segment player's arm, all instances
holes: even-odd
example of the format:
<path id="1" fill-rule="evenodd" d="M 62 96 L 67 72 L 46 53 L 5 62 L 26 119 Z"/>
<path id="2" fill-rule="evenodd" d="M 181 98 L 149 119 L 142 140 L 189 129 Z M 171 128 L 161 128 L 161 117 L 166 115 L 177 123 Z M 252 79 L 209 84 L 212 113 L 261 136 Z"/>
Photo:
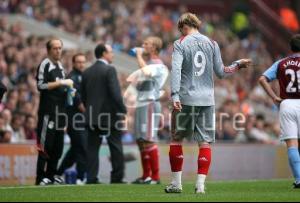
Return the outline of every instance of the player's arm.
<path id="1" fill-rule="evenodd" d="M 164 76 L 165 76 L 165 72 L 167 69 L 167 67 L 165 65 L 161 64 L 149 64 L 151 65 L 147 65 L 139 70 L 143 71 L 142 72 L 144 76 L 145 75 L 147 77 L 156 77 L 162 74 Z"/>
<path id="2" fill-rule="evenodd" d="M 213 58 L 214 62 L 214 71 L 219 78 L 223 78 L 232 74 L 243 68 L 247 68 L 251 65 L 252 61 L 251 59 L 241 59 L 232 63 L 230 66 L 224 66 L 223 61 L 221 56 L 221 52 L 219 47 L 217 43 L 215 41 L 214 44 L 214 54 Z"/>
<path id="3" fill-rule="evenodd" d="M 277 75 L 278 63 L 280 62 L 277 62 L 271 66 L 263 75 L 263 76 L 260 77 L 259 82 L 260 84 L 268 95 L 271 97 L 274 102 L 274 103 L 278 104 L 282 102 L 282 98 L 281 98 L 277 95 L 276 94 L 272 88 L 270 84 L 270 82 L 275 80 L 276 78 L 277 80 Z"/>
<path id="4" fill-rule="evenodd" d="M 172 61 L 171 80 L 171 94 L 173 102 L 173 108 L 178 111 L 181 111 L 182 108 L 179 96 L 180 89 L 181 83 L 181 74 L 183 59 L 183 50 L 180 44 L 181 43 L 175 42 L 174 44 L 174 48 L 172 56 Z"/>
<path id="5" fill-rule="evenodd" d="M 147 64 L 144 59 L 143 56 L 143 49 L 141 48 L 136 48 L 136 55 L 138 64 L 140 68 L 142 68 L 146 66 L 147 66 Z"/>
<path id="6" fill-rule="evenodd" d="M 155 68 L 156 64 L 148 65 L 147 64 L 144 59 L 143 56 L 143 49 L 141 48 L 136 48 L 136 53 L 138 64 L 143 74 L 147 77 L 154 77 L 157 73 L 158 72 L 156 66 Z"/>
<path id="7" fill-rule="evenodd" d="M 69 79 L 63 79 L 65 80 L 60 80 L 53 82 L 48 82 L 47 85 L 47 89 L 50 90 L 56 89 L 62 86 L 74 87 L 73 86 L 73 81 Z"/>
<path id="8" fill-rule="evenodd" d="M 138 63 L 139 66 L 141 70 L 146 77 L 150 77 L 152 76 L 152 72 L 151 67 L 147 66 L 147 64 L 144 59 L 143 56 L 143 49 L 141 48 L 136 48 L 136 55 Z"/>
<path id="9" fill-rule="evenodd" d="M 48 82 L 48 74 L 46 71 L 46 65 L 45 67 L 42 63 L 38 69 L 37 86 L 39 90 L 40 91 L 47 90 L 51 90 L 56 89 L 62 86 L 66 86 L 73 87 L 73 81 L 69 79 L 64 80 L 60 80 L 53 82 Z"/>
<path id="10" fill-rule="evenodd" d="M 267 94 L 271 97 L 274 102 L 274 103 L 278 104 L 282 102 L 282 99 L 278 96 L 276 94 L 273 90 L 271 86 L 268 81 L 268 80 L 265 76 L 261 76 L 259 80 L 260 85 L 261 85 Z"/>

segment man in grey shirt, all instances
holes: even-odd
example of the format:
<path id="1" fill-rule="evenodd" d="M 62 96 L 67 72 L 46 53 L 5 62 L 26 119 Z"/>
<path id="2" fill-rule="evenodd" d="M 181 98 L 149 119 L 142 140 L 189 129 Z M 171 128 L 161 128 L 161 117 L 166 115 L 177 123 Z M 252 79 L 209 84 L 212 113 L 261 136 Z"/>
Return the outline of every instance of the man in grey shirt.
<path id="1" fill-rule="evenodd" d="M 171 86 L 173 104 L 172 125 L 172 142 L 170 146 L 170 161 L 172 172 L 172 183 L 164 189 L 168 193 L 181 193 L 182 189 L 181 178 L 183 161 L 182 142 L 185 137 L 192 136 L 199 144 L 198 169 L 198 175 L 195 192 L 201 194 L 205 193 L 205 180 L 208 173 L 211 161 L 211 154 L 210 143 L 215 142 L 215 113 L 214 88 L 213 71 L 219 78 L 223 78 L 234 73 L 241 68 L 247 68 L 251 63 L 251 59 L 243 59 L 233 62 L 234 63 L 226 68 L 223 64 L 219 47 L 216 42 L 198 32 L 201 22 L 195 14 L 187 13 L 181 16 L 178 23 L 178 28 L 183 36 L 174 43 L 174 49 L 172 59 Z"/>

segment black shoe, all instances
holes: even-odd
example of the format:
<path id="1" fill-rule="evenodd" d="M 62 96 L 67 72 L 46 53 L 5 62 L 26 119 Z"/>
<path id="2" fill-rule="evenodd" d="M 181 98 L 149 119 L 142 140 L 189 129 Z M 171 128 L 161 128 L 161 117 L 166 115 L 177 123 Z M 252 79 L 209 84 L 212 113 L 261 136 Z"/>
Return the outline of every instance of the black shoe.
<path id="1" fill-rule="evenodd" d="M 42 186 L 46 186 L 53 185 L 53 183 L 50 179 L 46 178 L 41 179 L 43 180 L 37 185 Z"/>
<path id="2" fill-rule="evenodd" d="M 136 184 L 141 185 L 150 184 L 152 180 L 150 177 L 149 177 L 145 179 L 141 177 L 142 178 L 137 178 L 136 180 L 132 182 L 132 184 Z"/>
<path id="3" fill-rule="evenodd" d="M 54 178 L 54 185 L 61 185 L 65 184 L 65 181 L 63 177 L 61 176 L 57 176 L 57 174 Z"/>
<path id="4" fill-rule="evenodd" d="M 143 178 L 137 178 L 136 180 L 131 183 L 133 184 L 144 184 L 144 182 Z"/>
<path id="5" fill-rule="evenodd" d="M 296 182 L 292 185 L 294 185 L 294 189 L 300 189 L 300 183 L 296 183 Z"/>

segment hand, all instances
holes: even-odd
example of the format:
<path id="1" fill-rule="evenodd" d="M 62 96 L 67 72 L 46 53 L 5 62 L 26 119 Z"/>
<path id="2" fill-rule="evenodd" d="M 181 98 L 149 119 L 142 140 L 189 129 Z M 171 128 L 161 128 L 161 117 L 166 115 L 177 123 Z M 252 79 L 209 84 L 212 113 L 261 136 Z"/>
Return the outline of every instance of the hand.
<path id="1" fill-rule="evenodd" d="M 250 59 L 241 59 L 237 61 L 237 63 L 240 69 L 241 67 L 241 69 L 244 68 L 249 68 L 250 66 L 251 64 L 252 66 L 252 60 Z"/>
<path id="2" fill-rule="evenodd" d="M 173 102 L 173 109 L 176 111 L 181 112 L 182 108 L 181 102 Z"/>
<path id="3" fill-rule="evenodd" d="M 144 49 L 142 48 L 136 48 L 136 55 L 138 56 L 142 56 L 144 51 Z"/>
<path id="4" fill-rule="evenodd" d="M 85 113 L 86 111 L 86 109 L 83 103 L 81 103 L 78 107 L 78 108 L 81 113 Z"/>
<path id="5" fill-rule="evenodd" d="M 60 84 L 63 86 L 67 86 L 71 88 L 73 88 L 73 84 L 74 84 L 73 80 L 69 79 L 64 79 L 66 80 L 60 80 Z"/>
<path id="6" fill-rule="evenodd" d="M 279 106 L 280 104 L 283 100 L 283 99 L 279 97 L 275 97 L 274 99 L 273 97 L 273 102 L 277 105 Z"/>

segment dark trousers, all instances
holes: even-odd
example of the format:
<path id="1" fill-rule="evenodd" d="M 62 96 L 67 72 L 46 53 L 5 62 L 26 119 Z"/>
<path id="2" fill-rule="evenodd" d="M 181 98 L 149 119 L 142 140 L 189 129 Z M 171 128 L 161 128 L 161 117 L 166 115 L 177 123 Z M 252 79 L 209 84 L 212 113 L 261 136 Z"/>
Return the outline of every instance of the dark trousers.
<path id="1" fill-rule="evenodd" d="M 84 126 L 82 126 L 74 127 L 72 123 L 69 123 L 69 125 L 67 131 L 71 141 L 71 146 L 67 153 L 66 154 L 58 170 L 58 175 L 62 175 L 66 169 L 67 169 L 71 167 L 76 163 L 77 176 L 77 179 L 84 180 L 87 166 L 87 152 L 86 148 L 87 142 L 87 134 L 85 129 Z"/>
<path id="2" fill-rule="evenodd" d="M 45 114 L 39 115 L 38 128 L 38 145 L 39 151 L 37 163 L 37 167 L 36 186 L 41 182 L 43 178 L 47 178 L 53 181 L 54 177 L 57 173 L 57 168 L 58 162 L 61 157 L 63 151 L 64 141 L 64 133 L 63 128 L 60 128 L 61 125 L 57 125 L 56 123 L 61 121 L 55 121 L 56 117 Z"/>
<path id="3" fill-rule="evenodd" d="M 87 155 L 88 159 L 87 176 L 87 184 L 93 184 L 98 183 L 99 159 L 99 150 L 102 143 L 103 137 L 100 135 L 108 135 L 109 132 L 104 132 L 98 129 L 92 129 L 88 128 L 88 148 Z M 108 137 L 107 136 L 108 145 L 110 150 L 112 167 L 111 176 L 111 183 L 121 183 L 124 177 L 124 173 L 125 167 L 123 149 L 121 138 L 121 132 L 112 128 Z"/>

